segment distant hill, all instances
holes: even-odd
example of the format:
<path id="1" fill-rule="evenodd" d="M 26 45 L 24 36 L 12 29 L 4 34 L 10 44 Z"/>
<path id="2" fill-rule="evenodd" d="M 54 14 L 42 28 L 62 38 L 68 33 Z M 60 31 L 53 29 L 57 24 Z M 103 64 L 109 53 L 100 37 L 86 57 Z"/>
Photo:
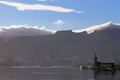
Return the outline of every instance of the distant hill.
<path id="1" fill-rule="evenodd" d="M 120 26 L 112 23 L 108 23 L 103 25 L 102 26 L 101 28 L 101 24 L 94 28 L 94 26 L 89 34 L 88 31 L 92 28 L 85 29 L 79 32 L 80 31 L 74 32 L 76 31 L 72 32 L 72 30 L 64 31 L 57 31 L 55 34 L 51 34 L 42 36 L 21 36 L 3 37 L 5 36 L 0 37 L 0 65 L 39 65 L 43 66 L 48 65 L 48 66 L 53 65 L 72 65 L 73 61 L 75 63 L 85 64 L 86 63 L 93 63 L 93 59 L 95 52 L 97 55 L 99 60 L 108 62 L 110 61 L 111 62 L 116 61 L 114 62 L 119 62 L 120 58 Z"/>

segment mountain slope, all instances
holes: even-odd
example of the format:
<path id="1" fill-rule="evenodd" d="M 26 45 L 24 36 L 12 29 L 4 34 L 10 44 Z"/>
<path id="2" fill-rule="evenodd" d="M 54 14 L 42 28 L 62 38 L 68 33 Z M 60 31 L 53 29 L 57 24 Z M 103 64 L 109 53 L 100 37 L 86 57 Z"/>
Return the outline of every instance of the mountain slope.
<path id="1" fill-rule="evenodd" d="M 83 64 L 88 63 L 93 63 L 93 58 L 95 53 L 96 53 L 101 61 L 116 61 L 116 59 L 119 63 L 120 51 L 120 32 L 119 28 L 110 28 L 112 27 L 114 27 L 113 24 L 109 26 L 108 27 L 100 30 L 95 30 L 93 33 L 89 34 L 86 32 L 75 33 L 70 30 L 68 31 L 59 31 L 52 35 L 38 36 L 28 36 L 10 37 L 1 37 L 0 40 L 0 64 L 3 65 L 45 65 L 70 65 L 73 63 L 71 62 Z"/>

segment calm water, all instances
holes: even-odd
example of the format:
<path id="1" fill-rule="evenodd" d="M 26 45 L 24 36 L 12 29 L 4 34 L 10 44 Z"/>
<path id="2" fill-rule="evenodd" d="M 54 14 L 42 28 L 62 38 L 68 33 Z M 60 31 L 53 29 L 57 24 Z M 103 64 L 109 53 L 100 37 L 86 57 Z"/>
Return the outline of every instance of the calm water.
<path id="1" fill-rule="evenodd" d="M 106 72 L 94 72 L 91 70 L 79 70 L 78 68 L 66 67 L 43 67 L 45 68 L 41 67 L 16 67 L 18 68 L 14 67 L 0 67 L 0 80 L 120 80 L 120 72 L 118 71 L 113 74 L 114 73 Z"/>

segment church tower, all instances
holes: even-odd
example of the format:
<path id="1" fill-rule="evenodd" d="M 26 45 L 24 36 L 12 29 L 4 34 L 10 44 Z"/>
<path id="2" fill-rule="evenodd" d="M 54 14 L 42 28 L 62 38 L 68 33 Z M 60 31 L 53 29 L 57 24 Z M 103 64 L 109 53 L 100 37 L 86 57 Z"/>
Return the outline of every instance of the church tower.
<path id="1" fill-rule="evenodd" d="M 94 59 L 94 64 L 98 63 L 97 62 L 97 57 L 95 52 Z"/>
<path id="2" fill-rule="evenodd" d="M 98 67 L 97 66 L 97 62 L 98 63 L 96 54 L 95 52 L 94 59 L 94 68 Z"/>

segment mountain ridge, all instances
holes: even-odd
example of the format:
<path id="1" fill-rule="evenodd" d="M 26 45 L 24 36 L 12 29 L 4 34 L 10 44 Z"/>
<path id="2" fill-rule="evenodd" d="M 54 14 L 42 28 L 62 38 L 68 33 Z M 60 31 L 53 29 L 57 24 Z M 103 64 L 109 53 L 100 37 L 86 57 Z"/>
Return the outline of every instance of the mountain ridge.
<path id="1" fill-rule="evenodd" d="M 77 32 L 77 33 L 85 31 L 89 34 L 95 32 L 93 31 L 98 31 L 102 30 L 115 28 L 116 29 L 120 29 L 120 24 L 114 23 L 113 24 L 110 20 L 109 22 L 98 25 L 92 26 L 84 29 L 78 30 L 73 30 L 73 32 Z"/>
<path id="2" fill-rule="evenodd" d="M 50 35 L 38 36 L 26 36 L 8 37 L 0 37 L 0 65 L 36 65 L 43 66 L 62 65 L 72 65 L 72 61 L 73 62 L 76 64 L 82 64 L 93 63 L 93 58 L 95 53 L 96 53 L 100 61 L 105 62 L 113 62 L 120 63 L 120 34 L 120 30 L 115 28 L 111 28 L 113 29 L 107 29 L 96 31 L 93 32 L 95 33 L 88 34 L 85 30 L 84 32 L 76 33 L 71 30 L 65 31 L 59 31 L 54 34 Z"/>

